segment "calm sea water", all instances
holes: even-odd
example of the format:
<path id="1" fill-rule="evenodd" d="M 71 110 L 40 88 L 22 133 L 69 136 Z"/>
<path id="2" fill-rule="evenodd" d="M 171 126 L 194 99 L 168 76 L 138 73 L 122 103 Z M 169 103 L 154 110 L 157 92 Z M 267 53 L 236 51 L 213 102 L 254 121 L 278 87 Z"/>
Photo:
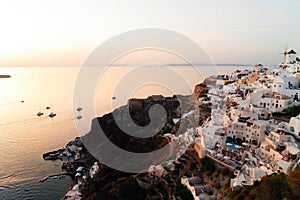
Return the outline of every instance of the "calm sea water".
<path id="1" fill-rule="evenodd" d="M 125 103 L 129 97 L 139 97 L 143 98 L 153 94 L 162 94 L 168 96 L 173 95 L 172 91 L 167 89 L 167 85 L 160 85 L 156 83 L 145 84 L 130 91 L 123 89 L 118 93 L 116 89 L 120 80 L 130 73 L 132 73 L 133 67 L 115 67 L 109 68 L 98 82 L 99 86 L 95 92 L 94 96 L 96 104 L 95 111 L 85 109 L 84 100 L 84 93 L 82 98 L 73 99 L 73 94 L 75 82 L 79 71 L 79 67 L 13 67 L 9 68 L 0 68 L 0 74 L 10 74 L 12 77 L 8 79 L 0 79 L 0 195 L 0 199 L 61 199 L 71 184 L 71 177 L 66 177 L 63 179 L 49 179 L 42 183 L 37 182 L 44 177 L 53 174 L 61 173 L 60 161 L 45 161 L 41 158 L 43 153 L 61 148 L 65 146 L 67 142 L 75 138 L 80 133 L 86 133 L 90 128 L 90 119 L 96 116 L 100 116 Z M 179 74 L 193 86 L 203 80 L 191 67 L 174 67 Z M 77 130 L 74 121 L 77 114 L 83 115 L 82 123 L 87 125 L 81 126 L 81 130 Z M 177 80 L 178 88 L 177 93 L 186 94 L 190 94 L 192 88 L 188 88 L 180 87 L 180 80 Z M 218 70 L 222 73 L 228 74 L 238 67 L 219 67 Z M 210 67 L 200 69 L 204 71 L 203 76 L 212 72 Z M 80 114 L 73 110 L 78 106 L 84 107 Z M 47 116 L 52 111 L 58 115 L 52 119 Z M 38 111 L 44 112 L 44 116 L 39 117 L 35 116 Z M 114 103 L 111 97 L 117 95 L 117 97 Z M 45 109 L 46 106 L 51 106 L 50 110 Z M 158 74 L 162 80 L 164 75 Z M 124 90 L 128 95 L 124 95 Z M 149 72 L 147 76 L 152 75 Z M 155 68 L 153 72 L 157 72 Z"/>

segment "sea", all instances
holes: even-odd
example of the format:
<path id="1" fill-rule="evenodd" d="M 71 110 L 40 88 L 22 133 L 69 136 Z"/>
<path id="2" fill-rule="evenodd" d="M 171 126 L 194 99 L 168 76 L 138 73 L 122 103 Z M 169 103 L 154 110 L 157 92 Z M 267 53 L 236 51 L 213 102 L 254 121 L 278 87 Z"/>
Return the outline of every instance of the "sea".
<path id="1" fill-rule="evenodd" d="M 83 85 L 81 89 L 75 90 L 81 77 L 87 75 L 82 72 L 82 67 L 76 66 L 38 66 L 34 67 L 0 67 L 0 74 L 8 74 L 12 77 L 0 79 L 0 199 L 61 199 L 71 186 L 72 182 L 71 177 L 67 176 L 61 179 L 49 179 L 44 182 L 38 182 L 44 177 L 62 173 L 60 160 L 52 161 L 44 161 L 41 154 L 64 147 L 71 140 L 86 133 L 90 130 L 91 119 L 109 112 L 118 107 L 127 103 L 129 98 L 145 98 L 150 95 L 159 94 L 166 96 L 171 96 L 178 94 L 189 95 L 193 90 L 195 85 L 202 82 L 206 76 L 214 74 L 229 74 L 237 69 L 252 68 L 245 66 L 222 66 L 214 67 L 210 66 L 202 67 L 181 66 L 155 67 L 142 68 L 126 66 L 113 66 L 100 70 L 99 77 L 95 83 L 95 89 L 92 95 L 87 95 Z M 87 105 L 87 98 L 93 98 L 94 105 Z M 56 113 L 55 117 L 51 118 L 47 115 L 51 112 Z M 83 111 L 77 112 L 76 107 L 82 107 Z M 45 114 L 41 116 L 37 116 L 38 111 Z M 86 82 L 93 80 L 86 77 Z M 76 119 L 80 115 L 83 119 Z M 95 76 L 94 72 L 89 76 Z"/>

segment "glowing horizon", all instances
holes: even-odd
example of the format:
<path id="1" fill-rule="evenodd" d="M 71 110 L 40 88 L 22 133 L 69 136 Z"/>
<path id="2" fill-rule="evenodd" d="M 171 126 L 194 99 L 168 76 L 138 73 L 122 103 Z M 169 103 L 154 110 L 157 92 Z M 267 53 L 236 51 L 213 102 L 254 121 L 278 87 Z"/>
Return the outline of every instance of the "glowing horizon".
<path id="1" fill-rule="evenodd" d="M 282 56 L 278 54 L 287 46 L 296 50 L 300 50 L 300 42 L 297 37 L 300 33 L 300 28 L 296 26 L 299 15 L 300 2 L 296 1 L 283 2 L 279 1 L 255 1 L 247 2 L 233 1 L 192 1 L 185 3 L 178 1 L 151 2 L 145 1 L 109 1 L 111 2 L 89 0 L 84 2 L 80 1 L 40 1 L 36 0 L 24 1 L 13 0 L 0 2 L 0 19 L 1 25 L 0 44 L 0 66 L 26 66 L 79 65 L 84 61 L 91 51 L 103 42 L 113 36 L 130 30 L 144 28 L 159 28 L 172 30 L 183 34 L 199 43 L 208 53 L 216 63 L 232 63 L 253 64 L 260 62 L 267 64 L 276 64 L 282 61 Z"/>

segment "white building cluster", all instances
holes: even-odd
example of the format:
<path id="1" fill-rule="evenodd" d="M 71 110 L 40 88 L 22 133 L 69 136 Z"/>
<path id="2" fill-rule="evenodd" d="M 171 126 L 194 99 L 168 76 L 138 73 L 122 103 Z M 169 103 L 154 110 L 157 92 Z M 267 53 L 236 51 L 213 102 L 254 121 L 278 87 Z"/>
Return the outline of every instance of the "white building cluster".
<path id="1" fill-rule="evenodd" d="M 281 112 L 290 107 L 300 105 L 298 96 L 300 93 L 300 66 L 299 59 L 290 61 L 289 60 L 296 52 L 292 50 L 290 51 L 285 51 L 285 62 L 276 67 L 271 67 L 267 68 L 260 64 L 256 66 L 254 70 L 246 70 L 242 71 L 238 70 L 229 76 L 216 76 L 216 85 L 209 85 L 208 101 L 212 104 L 212 108 L 211 117 L 201 126 L 197 128 L 197 137 L 195 142 L 199 156 L 202 157 L 206 155 L 219 162 L 235 170 L 235 177 L 231 182 L 232 187 L 247 185 L 253 185 L 254 181 L 258 181 L 267 174 L 278 173 L 287 173 L 299 164 L 300 150 L 300 115 L 291 118 L 289 122 L 284 122 L 273 118 L 273 112 Z"/>

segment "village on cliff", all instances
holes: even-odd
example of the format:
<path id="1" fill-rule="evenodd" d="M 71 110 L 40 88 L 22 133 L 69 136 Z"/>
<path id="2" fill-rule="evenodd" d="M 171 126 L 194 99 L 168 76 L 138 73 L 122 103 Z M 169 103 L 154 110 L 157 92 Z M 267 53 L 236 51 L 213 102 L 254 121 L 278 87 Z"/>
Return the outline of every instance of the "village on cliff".
<path id="1" fill-rule="evenodd" d="M 179 163 L 180 158 L 189 147 L 193 145 L 198 154 L 199 158 L 208 157 L 221 166 L 228 168 L 234 172 L 234 178 L 231 179 L 230 186 L 233 190 L 239 188 L 246 186 L 252 186 L 256 181 L 260 181 L 262 177 L 276 173 L 283 173 L 287 174 L 300 164 L 300 115 L 289 118 L 284 115 L 285 111 L 300 106 L 300 99 L 298 96 L 300 93 L 300 66 L 299 59 L 295 56 L 296 52 L 294 50 L 284 51 L 284 62 L 275 67 L 266 67 L 261 64 L 257 64 L 253 70 L 238 70 L 230 75 L 220 75 L 212 76 L 206 79 L 206 83 L 209 90 L 205 97 L 201 97 L 194 91 L 194 101 L 199 105 L 211 105 L 211 113 L 209 118 L 200 126 L 196 128 L 190 128 L 183 134 L 176 136 L 170 134 L 166 134 L 177 147 L 180 146 L 176 159 L 169 163 L 169 167 L 172 168 L 172 163 Z M 195 199 L 217 199 L 204 191 L 206 186 L 200 178 L 194 177 L 182 177 L 180 182 L 190 190 Z M 175 124 L 187 117 L 191 115 L 196 115 L 200 112 L 197 109 L 183 114 L 181 118 L 173 118 Z M 156 166 L 156 169 L 164 170 L 161 166 Z M 281 113 L 278 117 L 273 117 L 277 113 Z M 149 172 L 154 170 L 152 166 Z"/>
<path id="2" fill-rule="evenodd" d="M 300 91 L 299 83 L 300 79 L 300 66 L 298 60 L 289 61 L 290 56 L 296 54 L 293 50 L 285 52 L 285 62 L 277 67 L 273 67 L 267 68 L 260 64 L 256 65 L 254 70 L 245 70 L 241 72 L 237 71 L 230 76 L 217 76 L 216 85 L 211 86 L 208 94 L 209 100 L 215 106 L 211 113 L 211 117 L 200 127 L 197 128 L 197 132 L 196 143 L 199 147 L 199 156 L 209 156 L 216 160 L 223 163 L 230 168 L 234 169 L 238 166 L 241 166 L 241 170 L 235 172 L 236 178 L 231 181 L 232 187 L 243 185 L 252 185 L 255 180 L 259 180 L 263 175 L 282 172 L 287 173 L 299 164 L 300 148 L 299 150 L 300 128 L 300 115 L 290 118 L 289 122 L 274 119 L 272 113 L 281 112 L 289 108 L 300 105 L 298 95 Z M 233 106 L 225 106 L 229 104 Z"/>

